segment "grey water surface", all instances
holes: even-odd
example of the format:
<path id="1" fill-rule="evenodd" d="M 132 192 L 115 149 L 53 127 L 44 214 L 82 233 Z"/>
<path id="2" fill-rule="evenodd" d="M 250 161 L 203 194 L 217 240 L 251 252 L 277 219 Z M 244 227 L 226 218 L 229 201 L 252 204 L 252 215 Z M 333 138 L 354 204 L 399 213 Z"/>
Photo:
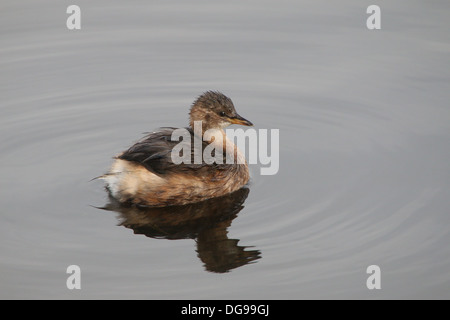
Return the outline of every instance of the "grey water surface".
<path id="1" fill-rule="evenodd" d="M 68 1 L 1 1 L 0 10 L 0 298 L 5 299 L 387 299 L 450 299 L 450 3 L 446 1 L 134 1 L 76 0 L 81 9 L 81 30 L 68 30 L 66 25 Z M 261 164 L 250 165 L 251 181 L 247 189 L 229 197 L 171 212 L 160 209 L 145 213 L 111 204 L 100 180 L 89 181 L 105 172 L 112 163 L 112 157 L 142 137 L 143 133 L 164 126 L 186 126 L 188 108 L 196 96 L 207 90 L 219 90 L 231 97 L 239 113 L 254 123 L 256 129 L 279 129 L 279 172 L 274 175 L 260 175 Z M 366 29 L 366 8 L 373 3 L 381 7 L 381 30 Z M 66 285 L 68 265 L 78 265 L 81 270 L 81 290 L 69 290 Z M 368 290 L 366 268 L 375 264 L 381 269 L 381 290 Z"/>

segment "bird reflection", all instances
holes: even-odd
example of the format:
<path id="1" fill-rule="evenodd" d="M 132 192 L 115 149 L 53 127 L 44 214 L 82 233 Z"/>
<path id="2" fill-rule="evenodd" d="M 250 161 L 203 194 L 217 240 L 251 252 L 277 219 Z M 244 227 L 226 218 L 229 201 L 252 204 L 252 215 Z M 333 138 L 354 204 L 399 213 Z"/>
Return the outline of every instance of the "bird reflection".
<path id="1" fill-rule="evenodd" d="M 157 208 L 147 207 L 125 206 L 110 198 L 110 202 L 102 209 L 119 212 L 120 225 L 133 230 L 135 234 L 142 234 L 150 238 L 163 239 L 192 239 L 196 240 L 198 256 L 203 263 L 206 270 L 211 272 L 224 273 L 255 261 L 261 258 L 259 250 L 246 250 L 249 246 L 238 246 L 239 239 L 229 239 L 227 230 L 237 215 L 244 207 L 243 205 L 249 193 L 247 186 L 227 195 L 192 204 Z"/>

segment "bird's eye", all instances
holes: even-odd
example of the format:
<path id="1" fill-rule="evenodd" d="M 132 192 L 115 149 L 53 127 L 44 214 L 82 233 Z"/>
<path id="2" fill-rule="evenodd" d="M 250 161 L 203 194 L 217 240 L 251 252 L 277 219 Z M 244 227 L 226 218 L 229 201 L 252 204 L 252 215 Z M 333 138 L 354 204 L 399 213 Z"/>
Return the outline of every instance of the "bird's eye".
<path id="1" fill-rule="evenodd" d="M 226 115 L 225 112 L 222 111 L 218 114 L 223 117 L 224 116 Z"/>

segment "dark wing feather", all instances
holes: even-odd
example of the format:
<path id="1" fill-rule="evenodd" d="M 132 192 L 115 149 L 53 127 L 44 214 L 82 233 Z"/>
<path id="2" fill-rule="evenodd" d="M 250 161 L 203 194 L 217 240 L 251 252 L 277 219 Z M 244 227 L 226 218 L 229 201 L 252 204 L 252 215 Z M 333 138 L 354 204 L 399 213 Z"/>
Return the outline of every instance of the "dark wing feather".
<path id="1" fill-rule="evenodd" d="M 194 170 L 208 171 L 211 170 L 222 170 L 229 167 L 231 165 L 225 164 L 226 158 L 224 154 L 223 164 L 213 164 L 209 165 L 205 163 L 199 164 L 194 164 L 194 139 L 196 139 L 191 129 L 187 128 L 191 135 L 191 139 L 190 143 L 191 147 L 191 164 L 175 164 L 172 162 L 171 155 L 172 149 L 181 141 L 171 141 L 172 132 L 177 128 L 166 127 L 160 129 L 160 130 L 149 134 L 120 155 L 117 157 L 120 159 L 126 160 L 138 163 L 150 171 L 157 174 L 162 175 L 170 173 L 179 173 Z M 202 141 L 202 155 L 204 149 L 208 144 Z M 189 141 L 184 141 L 184 143 L 189 143 Z"/>

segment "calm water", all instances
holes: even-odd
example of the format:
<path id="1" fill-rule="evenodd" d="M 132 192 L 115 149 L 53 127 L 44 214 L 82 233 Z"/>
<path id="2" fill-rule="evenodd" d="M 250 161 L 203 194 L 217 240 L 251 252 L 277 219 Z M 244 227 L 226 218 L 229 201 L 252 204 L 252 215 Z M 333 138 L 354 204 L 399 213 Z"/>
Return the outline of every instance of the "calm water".
<path id="1" fill-rule="evenodd" d="M 191 2 L 77 1 L 82 10 L 82 30 L 70 32 L 66 27 L 68 1 L 43 1 L 23 2 L 3 0 L 0 6 L 0 206 L 0 298 L 86 299 L 103 298 L 193 299 L 408 298 L 450 298 L 450 26 L 448 1 L 380 1 L 382 30 L 370 31 L 365 26 L 368 1 L 263 1 Z M 274 176 L 261 176 L 258 165 L 251 165 L 251 185 L 236 194 L 173 212 L 162 209 L 143 212 L 111 205 L 100 181 L 89 181 L 107 170 L 114 156 L 149 131 L 161 126 L 186 126 L 188 108 L 197 95 L 209 89 L 222 91 L 231 97 L 239 113 L 254 123 L 257 129 L 280 129 L 280 171 Z M 66 289 L 66 267 L 73 264 L 81 266 L 81 290 Z M 381 290 L 366 289 L 366 267 L 374 264 L 381 267 Z"/>

